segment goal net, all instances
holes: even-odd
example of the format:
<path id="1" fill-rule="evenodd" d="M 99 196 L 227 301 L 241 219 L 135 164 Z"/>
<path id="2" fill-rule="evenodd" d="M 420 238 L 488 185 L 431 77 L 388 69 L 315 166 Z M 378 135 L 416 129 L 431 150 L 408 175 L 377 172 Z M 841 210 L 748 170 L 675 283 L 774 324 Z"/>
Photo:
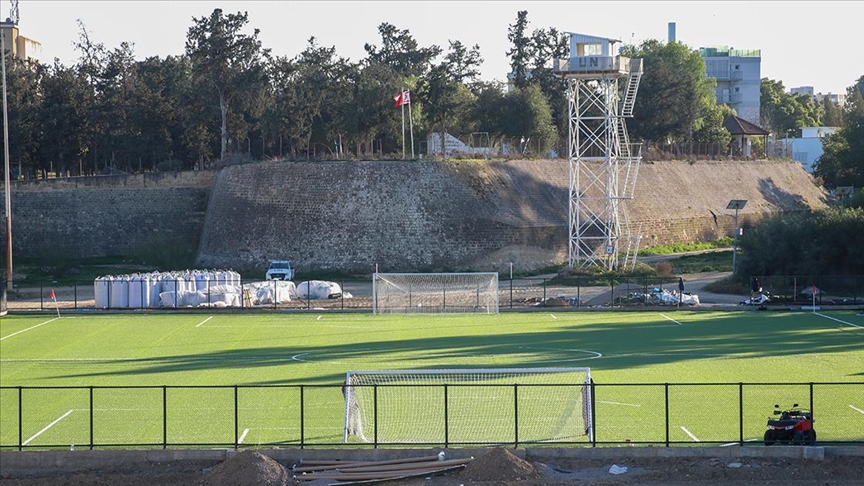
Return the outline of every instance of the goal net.
<path id="1" fill-rule="evenodd" d="M 499 310 L 498 274 L 493 272 L 479 273 L 374 273 L 373 278 L 373 313 L 478 313 L 497 314 Z"/>
<path id="2" fill-rule="evenodd" d="M 479 444 L 567 442 L 591 441 L 592 434 L 590 368 L 504 368 L 500 369 L 468 369 L 348 371 L 344 389 L 345 399 L 344 441 L 353 440 L 378 443 Z"/>

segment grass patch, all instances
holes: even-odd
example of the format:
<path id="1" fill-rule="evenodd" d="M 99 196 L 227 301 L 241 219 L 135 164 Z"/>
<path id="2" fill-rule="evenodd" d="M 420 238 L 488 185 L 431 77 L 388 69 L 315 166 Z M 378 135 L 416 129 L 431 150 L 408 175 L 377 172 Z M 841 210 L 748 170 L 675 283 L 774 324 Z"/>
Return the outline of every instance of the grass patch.
<path id="1" fill-rule="evenodd" d="M 658 245 L 639 250 L 640 256 L 648 256 L 665 255 L 695 251 L 707 250 L 723 248 L 731 248 L 734 240 L 730 237 L 725 237 L 713 242 L 689 243 L 680 243 L 664 245 Z"/>
<path id="2" fill-rule="evenodd" d="M 676 274 L 686 274 L 706 272 L 732 272 L 732 251 L 727 251 L 714 252 L 692 255 L 687 255 L 669 260 L 672 266 L 672 272 Z"/>

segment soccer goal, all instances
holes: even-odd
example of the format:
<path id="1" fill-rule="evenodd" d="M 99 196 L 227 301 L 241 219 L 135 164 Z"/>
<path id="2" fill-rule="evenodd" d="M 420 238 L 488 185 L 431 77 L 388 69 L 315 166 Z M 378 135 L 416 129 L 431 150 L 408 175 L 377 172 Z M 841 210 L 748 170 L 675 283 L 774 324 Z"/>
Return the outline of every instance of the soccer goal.
<path id="1" fill-rule="evenodd" d="M 500 369 L 463 369 L 348 371 L 345 383 L 344 441 L 354 440 L 379 443 L 466 444 L 542 443 L 590 441 L 593 436 L 590 368 L 504 368 Z"/>
<path id="2" fill-rule="evenodd" d="M 498 274 L 491 272 L 478 272 L 476 273 L 374 273 L 373 278 L 373 313 L 478 313 L 497 314 L 499 309 Z"/>

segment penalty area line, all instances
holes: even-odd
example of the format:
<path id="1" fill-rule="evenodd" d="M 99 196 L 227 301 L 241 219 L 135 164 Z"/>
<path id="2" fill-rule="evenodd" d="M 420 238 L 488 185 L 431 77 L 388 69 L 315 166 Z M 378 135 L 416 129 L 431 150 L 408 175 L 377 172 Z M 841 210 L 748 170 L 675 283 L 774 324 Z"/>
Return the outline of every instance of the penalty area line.
<path id="1" fill-rule="evenodd" d="M 195 326 L 197 328 L 201 326 L 213 318 L 213 316 L 209 316 L 209 317 L 205 319 L 201 322 Z"/>
<path id="2" fill-rule="evenodd" d="M 858 412 L 864 414 L 864 410 L 858 408 L 850 404 L 849 407 Z"/>
<path id="3" fill-rule="evenodd" d="M 686 428 L 683 426 L 679 427 L 694 441 L 696 442 L 700 442 L 700 440 Z"/>
<path id="4" fill-rule="evenodd" d="M 22 443 L 22 446 L 27 444 L 39 436 L 46 431 L 73 412 L 73 410 L 70 410 L 49 424 L 41 430 L 32 436 Z"/>
<path id="5" fill-rule="evenodd" d="M 32 326 L 32 327 L 21 330 L 0 338 L 0 341 L 4 340 L 8 338 L 27 331 L 37 328 L 43 325 L 54 321 L 60 319 L 60 317 L 57 317 L 36 325 Z"/>
<path id="6" fill-rule="evenodd" d="M 244 440 L 250 429 L 248 428 L 246 428 L 241 435 L 238 440 L 238 444 L 241 444 Z"/>
<path id="7" fill-rule="evenodd" d="M 683 324 L 676 320 L 662 313 L 660 313 L 661 316 L 677 324 L 678 325 L 683 325 Z"/>
<path id="8" fill-rule="evenodd" d="M 814 312 L 814 314 L 829 319 L 851 326 L 861 329 L 864 329 L 864 327 L 848 322 L 829 316 L 816 312 Z"/>

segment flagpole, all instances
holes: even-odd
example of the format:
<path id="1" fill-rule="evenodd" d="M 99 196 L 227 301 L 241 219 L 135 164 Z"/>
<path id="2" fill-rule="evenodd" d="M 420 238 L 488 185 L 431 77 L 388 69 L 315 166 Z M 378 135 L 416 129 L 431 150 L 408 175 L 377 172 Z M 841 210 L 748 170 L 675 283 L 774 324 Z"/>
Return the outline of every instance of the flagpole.
<path id="1" fill-rule="evenodd" d="M 402 157 L 404 161 L 406 155 L 405 146 L 405 131 L 404 114 L 405 110 L 404 95 L 405 90 L 403 87 L 400 96 L 401 96 L 400 105 L 401 103 L 402 122 Z"/>
<path id="2" fill-rule="evenodd" d="M 414 142 L 413 135 L 413 119 L 410 100 L 410 93 L 409 96 L 409 100 L 408 107 L 409 115 L 410 137 L 411 146 L 412 160 L 415 158 Z"/>

